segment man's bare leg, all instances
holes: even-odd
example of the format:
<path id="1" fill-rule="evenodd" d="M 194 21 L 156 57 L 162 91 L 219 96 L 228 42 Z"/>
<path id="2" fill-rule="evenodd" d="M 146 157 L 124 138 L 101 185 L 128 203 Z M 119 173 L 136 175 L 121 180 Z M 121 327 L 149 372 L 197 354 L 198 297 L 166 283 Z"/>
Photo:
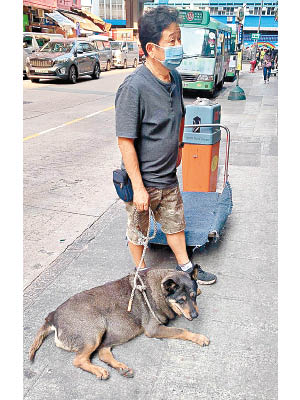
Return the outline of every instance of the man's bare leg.
<path id="1" fill-rule="evenodd" d="M 136 267 L 138 267 L 142 256 L 144 246 L 142 245 L 137 245 L 129 241 L 128 240 L 128 244 L 132 258 Z M 145 268 L 146 266 L 144 259 L 143 262 L 141 266 L 141 268 Z"/>
<path id="2" fill-rule="evenodd" d="M 184 265 L 188 263 L 190 261 L 187 253 L 186 246 L 185 235 L 184 231 L 183 231 L 173 234 L 166 234 L 168 244 L 172 250 L 176 258 L 178 265 Z"/>

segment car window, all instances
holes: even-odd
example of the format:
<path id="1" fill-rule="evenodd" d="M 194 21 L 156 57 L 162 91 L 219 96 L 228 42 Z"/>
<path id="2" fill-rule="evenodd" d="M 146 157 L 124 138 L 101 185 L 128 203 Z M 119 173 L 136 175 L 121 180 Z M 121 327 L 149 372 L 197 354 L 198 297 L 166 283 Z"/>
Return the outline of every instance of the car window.
<path id="1" fill-rule="evenodd" d="M 122 43 L 117 41 L 115 42 L 111 42 L 111 48 L 114 50 L 119 50 L 121 49 L 121 45 Z"/>
<path id="2" fill-rule="evenodd" d="M 129 51 L 133 51 L 133 43 L 132 42 L 128 42 L 128 49 Z"/>
<path id="3" fill-rule="evenodd" d="M 82 50 L 84 52 L 85 51 L 83 45 L 83 43 L 78 43 L 77 48 L 78 50 Z"/>
<path id="4" fill-rule="evenodd" d="M 57 42 L 49 41 L 39 50 L 42 52 L 50 52 L 54 53 L 58 52 L 62 53 L 66 53 L 70 52 L 74 44 L 73 42 Z"/>
<path id="5" fill-rule="evenodd" d="M 36 38 L 38 44 L 40 48 L 45 44 L 51 40 L 48 38 Z"/>
<path id="6" fill-rule="evenodd" d="M 95 46 L 92 44 L 88 44 L 88 51 L 91 52 L 95 52 L 96 50 Z"/>
<path id="7" fill-rule="evenodd" d="M 30 36 L 23 36 L 23 43 L 25 43 L 25 46 L 23 47 L 28 48 L 26 47 L 31 47 L 32 45 L 33 38 Z"/>
<path id="8" fill-rule="evenodd" d="M 101 41 L 98 41 L 94 42 L 98 50 L 103 50 L 103 43 Z"/>
<path id="9" fill-rule="evenodd" d="M 94 51 L 92 46 L 88 43 L 80 43 L 80 47 L 81 46 L 80 48 L 84 51 L 82 52 L 89 52 Z"/>

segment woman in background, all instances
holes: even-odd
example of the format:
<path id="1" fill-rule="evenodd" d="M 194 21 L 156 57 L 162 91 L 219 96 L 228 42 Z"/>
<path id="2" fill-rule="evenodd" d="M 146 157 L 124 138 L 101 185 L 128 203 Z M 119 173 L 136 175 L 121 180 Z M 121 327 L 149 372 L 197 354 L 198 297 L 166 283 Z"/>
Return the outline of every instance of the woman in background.
<path id="1" fill-rule="evenodd" d="M 264 56 L 263 61 L 263 69 L 264 83 L 268 82 L 269 84 L 270 73 L 271 75 L 272 58 L 270 52 L 270 50 L 267 50 Z"/>

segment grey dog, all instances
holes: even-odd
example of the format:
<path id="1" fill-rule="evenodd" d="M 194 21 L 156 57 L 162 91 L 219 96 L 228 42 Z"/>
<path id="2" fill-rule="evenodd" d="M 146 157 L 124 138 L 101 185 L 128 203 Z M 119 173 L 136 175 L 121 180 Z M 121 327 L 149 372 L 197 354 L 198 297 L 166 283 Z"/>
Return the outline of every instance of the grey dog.
<path id="1" fill-rule="evenodd" d="M 134 274 L 127 275 L 121 279 L 87 290 L 73 296 L 46 317 L 45 322 L 39 330 L 31 347 L 29 357 L 32 361 L 37 350 L 51 331 L 55 331 L 55 343 L 59 347 L 76 353 L 73 365 L 94 374 L 101 379 L 106 379 L 110 376 L 107 370 L 91 363 L 90 358 L 93 352 L 98 350 L 99 359 L 116 369 L 122 375 L 126 377 L 133 377 L 133 370 L 123 363 L 117 361 L 113 356 L 111 348 L 126 342 L 143 333 L 148 337 L 161 338 L 173 338 L 191 341 L 201 346 L 209 345 L 209 339 L 200 334 L 193 333 L 185 329 L 164 326 L 170 320 L 182 315 L 189 320 L 196 318 L 199 312 L 195 298 L 202 292 L 197 287 L 196 279 L 198 271 L 196 266 L 190 275 L 184 272 L 167 269 L 153 269 L 141 270 L 140 275 L 145 283 L 147 296 L 154 312 L 161 324 L 152 315 L 140 291 L 136 291 L 132 305 L 131 313 L 127 311 L 128 303 L 133 286 Z"/>

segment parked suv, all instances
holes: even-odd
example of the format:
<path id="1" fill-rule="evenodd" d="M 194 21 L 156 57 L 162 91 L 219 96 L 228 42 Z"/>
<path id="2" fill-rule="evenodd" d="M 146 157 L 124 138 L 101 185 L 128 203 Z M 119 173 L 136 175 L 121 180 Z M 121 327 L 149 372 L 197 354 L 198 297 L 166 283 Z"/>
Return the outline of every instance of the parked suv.
<path id="1" fill-rule="evenodd" d="M 110 42 L 108 38 L 98 35 L 93 35 L 88 37 L 89 40 L 93 45 L 99 52 L 100 65 L 101 69 L 109 71 L 111 69 L 113 56 L 112 55 L 112 51 Z"/>
<path id="2" fill-rule="evenodd" d="M 137 68 L 139 58 L 138 43 L 133 41 L 111 41 L 111 45 L 113 52 L 113 63 L 115 67 L 121 67 L 126 68 L 130 65 Z"/>
<path id="3" fill-rule="evenodd" d="M 32 82 L 37 82 L 41 79 L 58 79 L 67 80 L 71 83 L 76 83 L 79 76 L 90 75 L 95 79 L 100 78 L 100 67 L 99 52 L 94 48 L 92 44 L 87 41 L 76 39 L 63 39 L 59 40 L 51 40 L 46 44 L 37 52 L 33 55 L 29 56 L 26 61 L 26 71 L 28 76 Z"/>
<path id="4" fill-rule="evenodd" d="M 23 75 L 27 76 L 26 75 L 26 61 L 27 57 L 39 50 L 49 41 L 52 39 L 63 39 L 63 35 L 59 34 L 36 33 L 34 32 L 23 32 Z"/>

